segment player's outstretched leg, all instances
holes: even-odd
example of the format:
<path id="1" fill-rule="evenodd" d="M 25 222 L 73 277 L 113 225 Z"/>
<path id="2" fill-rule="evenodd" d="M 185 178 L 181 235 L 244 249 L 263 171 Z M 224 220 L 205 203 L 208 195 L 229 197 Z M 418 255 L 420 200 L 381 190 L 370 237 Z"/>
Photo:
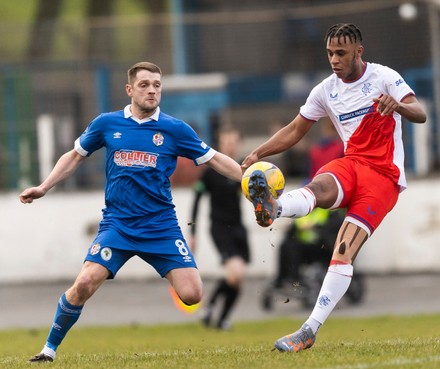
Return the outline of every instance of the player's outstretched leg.
<path id="1" fill-rule="evenodd" d="M 271 225 L 277 216 L 277 210 L 278 206 L 276 201 L 271 194 L 269 188 L 265 175 L 261 170 L 256 170 L 249 176 L 249 195 L 254 206 L 255 210 L 256 219 L 258 224 L 263 227 L 267 227 Z"/>
<path id="2" fill-rule="evenodd" d="M 274 345 L 275 349 L 276 349 L 282 352 L 298 352 L 312 347 L 316 339 L 316 335 L 314 334 L 312 330 L 307 324 L 303 324 L 303 326 L 297 331 L 289 335 L 283 337 L 277 340 Z"/>
<path id="3" fill-rule="evenodd" d="M 82 311 L 83 305 L 79 306 L 72 305 L 67 301 L 66 294 L 63 294 L 58 302 L 53 324 L 51 328 L 45 345 L 40 353 L 30 358 L 29 362 L 48 362 L 54 361 L 56 354 L 56 350 L 70 329 L 80 317 Z"/>

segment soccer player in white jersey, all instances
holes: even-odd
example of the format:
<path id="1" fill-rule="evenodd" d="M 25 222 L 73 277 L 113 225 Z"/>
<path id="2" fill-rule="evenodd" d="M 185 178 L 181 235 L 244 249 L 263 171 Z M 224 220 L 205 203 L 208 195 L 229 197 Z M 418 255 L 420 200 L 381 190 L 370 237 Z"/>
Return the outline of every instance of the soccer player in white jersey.
<path id="1" fill-rule="evenodd" d="M 234 181 L 240 181 L 242 172 L 239 164 L 229 157 L 211 148 L 200 139 L 189 125 L 162 112 L 159 107 L 162 87 L 161 81 L 162 73 L 159 67 L 149 62 L 139 62 L 129 69 L 126 91 L 132 102 L 120 111 L 102 114 L 92 121 L 85 131 L 75 142 L 74 149 L 62 155 L 49 175 L 39 186 L 26 189 L 20 196 L 21 203 L 30 203 L 43 196 L 58 183 L 71 175 L 88 156 L 102 147 L 106 147 L 106 171 L 105 206 L 97 235 L 88 251 L 82 268 L 74 283 L 61 297 L 58 303 L 52 327 L 42 351 L 30 359 L 31 362 L 53 361 L 58 347 L 69 330 L 78 319 L 85 303 L 97 290 L 106 279 L 114 278 L 119 269 L 133 256 L 137 256 L 154 267 L 159 274 L 168 280 L 182 301 L 188 305 L 200 303 L 202 296 L 202 283 L 195 261 L 178 224 L 172 198 L 169 178 L 175 169 L 178 155 L 189 158 L 197 165 L 205 164 Z"/>
<path id="2" fill-rule="evenodd" d="M 414 123 L 425 123 L 426 114 L 413 91 L 396 71 L 384 66 L 362 61 L 363 49 L 361 31 L 354 24 L 334 24 L 328 31 L 325 37 L 327 55 L 333 74 L 314 87 L 299 113 L 293 120 L 247 156 L 241 165 L 243 170 L 262 158 L 283 152 L 299 142 L 317 120 L 326 115 L 331 119 L 345 145 L 345 157 L 331 161 L 320 169 L 310 183 L 299 189 L 287 191 L 277 200 L 271 198 L 264 175 L 256 170 L 251 176 L 249 187 L 258 224 L 264 227 L 270 226 L 277 217 L 299 218 L 308 214 L 316 207 L 328 209 L 347 208 L 346 217 L 337 236 L 331 261 L 314 308 L 310 316 L 300 329 L 277 340 L 274 347 L 280 351 L 296 352 L 309 348 L 314 344 L 318 330 L 348 289 L 353 273 L 353 262 L 360 249 L 396 203 L 399 193 L 406 187 L 403 146 L 401 135 L 401 116 Z"/>

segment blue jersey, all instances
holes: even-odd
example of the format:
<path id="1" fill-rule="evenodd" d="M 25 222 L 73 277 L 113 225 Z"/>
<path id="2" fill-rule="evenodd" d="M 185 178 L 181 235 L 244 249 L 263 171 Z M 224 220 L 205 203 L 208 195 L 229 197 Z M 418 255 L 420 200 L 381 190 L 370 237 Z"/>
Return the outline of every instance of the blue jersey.
<path id="1" fill-rule="evenodd" d="M 174 209 L 169 178 L 175 170 L 178 156 L 182 156 L 193 160 L 196 166 L 205 163 L 215 155 L 216 151 L 205 144 L 188 124 L 163 113 L 158 108 L 150 119 L 141 121 L 132 116 L 129 105 L 124 110 L 102 114 L 92 121 L 75 143 L 75 150 L 83 156 L 90 156 L 95 150 L 106 147 L 106 177 L 104 218 L 101 227 L 112 226 L 129 237 L 138 236 L 156 238 L 178 236 L 172 232 L 180 232 Z"/>

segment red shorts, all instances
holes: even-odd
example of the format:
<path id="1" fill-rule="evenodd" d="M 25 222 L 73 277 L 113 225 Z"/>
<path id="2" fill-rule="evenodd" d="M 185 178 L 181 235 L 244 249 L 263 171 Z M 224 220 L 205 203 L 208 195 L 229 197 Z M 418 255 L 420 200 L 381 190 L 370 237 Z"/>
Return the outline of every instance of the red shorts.
<path id="1" fill-rule="evenodd" d="M 355 223 L 360 223 L 368 228 L 371 235 L 395 205 L 397 201 L 399 193 L 399 186 L 387 177 L 370 168 L 369 166 L 348 158 L 341 158 L 332 161 L 320 168 L 316 175 L 327 173 L 334 175 L 342 187 L 343 193 L 343 198 L 339 208 L 347 208 L 346 218 L 350 219 Z"/>

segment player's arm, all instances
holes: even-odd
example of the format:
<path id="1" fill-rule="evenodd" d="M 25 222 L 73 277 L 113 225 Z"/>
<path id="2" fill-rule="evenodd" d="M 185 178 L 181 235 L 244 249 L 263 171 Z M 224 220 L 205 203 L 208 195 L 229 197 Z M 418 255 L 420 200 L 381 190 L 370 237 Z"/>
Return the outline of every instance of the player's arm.
<path id="1" fill-rule="evenodd" d="M 239 164 L 234 160 L 228 156 L 220 152 L 216 152 L 212 159 L 205 164 L 207 165 L 219 173 L 226 177 L 241 183 L 242 172 Z"/>
<path id="2" fill-rule="evenodd" d="M 377 107 L 377 111 L 383 116 L 391 114 L 395 111 L 402 116 L 408 120 L 415 123 L 424 123 L 427 118 L 426 112 L 420 103 L 414 95 L 409 95 L 407 96 L 399 102 L 395 100 L 392 96 L 388 95 L 383 95 L 378 98 L 374 98 L 373 101 L 378 104 Z"/>
<path id="3" fill-rule="evenodd" d="M 32 203 L 34 199 L 37 199 L 42 197 L 52 188 L 57 184 L 74 173 L 79 166 L 85 158 L 82 156 L 74 149 L 61 156 L 48 176 L 40 185 L 36 187 L 32 187 L 25 190 L 20 194 L 19 198 L 22 203 Z"/>
<path id="4" fill-rule="evenodd" d="M 308 132 L 315 122 L 306 119 L 299 114 L 290 123 L 281 129 L 265 142 L 254 150 L 243 160 L 242 165 L 243 171 L 249 167 L 249 166 L 265 157 L 281 153 L 290 148 L 302 139 L 307 132 Z"/>

